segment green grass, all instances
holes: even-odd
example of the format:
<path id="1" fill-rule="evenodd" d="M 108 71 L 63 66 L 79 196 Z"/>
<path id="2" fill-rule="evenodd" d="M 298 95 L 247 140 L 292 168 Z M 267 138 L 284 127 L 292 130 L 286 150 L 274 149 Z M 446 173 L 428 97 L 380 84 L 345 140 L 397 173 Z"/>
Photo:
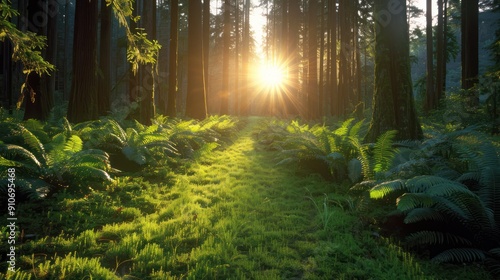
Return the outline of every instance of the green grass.
<path id="1" fill-rule="evenodd" d="M 82 198 L 62 193 L 51 199 L 34 204 L 19 205 L 18 222 L 25 235 L 35 234 L 34 239 L 17 246 L 19 271 L 10 279 L 488 279 L 488 274 L 479 267 L 471 266 L 443 267 L 414 257 L 389 240 L 374 235 L 360 217 L 362 211 L 356 198 L 350 196 L 346 187 L 329 183 L 316 176 L 298 176 L 296 170 L 276 165 L 277 152 L 263 150 L 251 135 L 259 126 L 259 119 L 250 119 L 247 126 L 239 133 L 231 146 L 205 155 L 180 174 L 172 174 L 147 180 L 141 177 L 121 177 L 104 192 L 96 192 Z M 6 266 L 4 261 L 1 268 L 5 272 Z M 2 239 L 2 251 L 6 248 Z"/>

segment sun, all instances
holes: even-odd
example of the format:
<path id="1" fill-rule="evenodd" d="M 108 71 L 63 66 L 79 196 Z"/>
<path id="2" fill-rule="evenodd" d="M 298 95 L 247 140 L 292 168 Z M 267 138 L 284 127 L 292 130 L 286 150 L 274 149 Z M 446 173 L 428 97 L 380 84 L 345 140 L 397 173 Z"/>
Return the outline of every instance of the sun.
<path id="1" fill-rule="evenodd" d="M 284 70 L 280 67 L 278 65 L 268 64 L 260 67 L 259 72 L 260 79 L 259 79 L 262 87 L 267 88 L 274 88 L 279 87 L 283 84 L 284 80 Z"/>

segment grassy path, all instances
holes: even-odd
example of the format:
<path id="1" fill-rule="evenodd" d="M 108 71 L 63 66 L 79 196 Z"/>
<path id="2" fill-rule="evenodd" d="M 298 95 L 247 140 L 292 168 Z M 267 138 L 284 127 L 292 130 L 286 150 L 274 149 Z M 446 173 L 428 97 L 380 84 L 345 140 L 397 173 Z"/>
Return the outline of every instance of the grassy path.
<path id="1" fill-rule="evenodd" d="M 425 263 L 421 264 L 399 248 L 365 230 L 347 196 L 338 193 L 335 186 L 316 177 L 297 176 L 290 168 L 275 165 L 276 152 L 263 150 L 251 135 L 261 126 L 259 119 L 249 119 L 248 124 L 238 135 L 234 142 L 223 150 L 214 152 L 188 167 L 186 173 L 171 175 L 168 171 L 166 178 L 155 183 L 149 182 L 140 177 L 120 178 L 114 187 L 103 193 L 96 193 L 84 198 L 58 197 L 58 204 L 23 209 L 27 233 L 38 233 L 44 237 L 20 246 L 19 267 L 23 270 L 16 279 L 60 279 L 303 279 L 442 279 L 432 270 L 438 267 Z M 460 279 L 461 271 L 446 271 L 447 279 Z"/>
<path id="2" fill-rule="evenodd" d="M 165 197 L 172 198 L 157 214 L 148 215 L 151 222 L 142 226 L 142 233 L 136 233 L 148 240 L 148 246 L 157 246 L 157 252 L 147 252 L 158 257 L 163 255 L 165 259 L 161 268 L 165 271 L 164 275 L 190 279 L 361 279 L 403 279 L 406 273 L 410 276 L 421 275 L 419 268 L 410 258 L 396 248 L 374 253 L 386 259 L 382 262 L 373 256 L 374 240 L 367 232 L 362 232 L 356 219 L 340 207 L 332 207 L 329 203 L 323 205 L 323 194 L 333 192 L 335 187 L 319 179 L 298 177 L 286 167 L 277 167 L 274 152 L 261 150 L 251 135 L 259 126 L 259 120 L 252 119 L 232 145 L 225 150 L 214 153 L 202 162 L 194 164 L 187 174 L 177 176 L 175 185 Z M 370 244 L 368 249 L 364 248 L 363 240 Z M 129 267 L 125 266 L 122 270 L 125 275 Z M 137 269 L 132 265 L 132 271 Z"/>

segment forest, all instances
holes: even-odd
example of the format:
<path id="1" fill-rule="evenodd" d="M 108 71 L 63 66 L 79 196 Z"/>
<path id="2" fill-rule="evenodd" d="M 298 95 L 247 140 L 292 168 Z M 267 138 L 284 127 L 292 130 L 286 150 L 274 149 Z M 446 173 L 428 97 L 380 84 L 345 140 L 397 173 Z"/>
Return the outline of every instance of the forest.
<path id="1" fill-rule="evenodd" d="M 0 0 L 0 279 L 490 279 L 500 278 L 500 0 L 77 0 Z"/>

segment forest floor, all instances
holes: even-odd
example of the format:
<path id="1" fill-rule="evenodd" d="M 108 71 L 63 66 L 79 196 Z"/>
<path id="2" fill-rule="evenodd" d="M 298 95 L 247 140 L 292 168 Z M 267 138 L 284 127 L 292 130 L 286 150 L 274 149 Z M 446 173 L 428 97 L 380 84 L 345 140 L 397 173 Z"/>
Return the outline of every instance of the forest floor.
<path id="1" fill-rule="evenodd" d="M 37 235 L 35 240 L 21 245 L 18 266 L 23 271 L 17 279 L 75 279 L 111 279 L 115 278 L 128 279 L 466 279 L 488 279 L 488 274 L 474 266 L 441 266 L 415 257 L 369 229 L 361 219 L 353 199 L 344 191 L 339 191 L 336 185 L 317 176 L 298 175 L 294 169 L 276 165 L 276 151 L 266 150 L 252 137 L 261 124 L 258 118 L 251 118 L 231 144 L 188 166 L 183 172 L 166 176 L 164 180 L 148 180 L 135 176 L 119 178 L 117 183 L 104 193 L 95 193 L 83 198 L 62 194 L 55 198 L 58 202 L 45 202 L 20 209 L 19 220 L 24 221 L 24 235 Z"/>

